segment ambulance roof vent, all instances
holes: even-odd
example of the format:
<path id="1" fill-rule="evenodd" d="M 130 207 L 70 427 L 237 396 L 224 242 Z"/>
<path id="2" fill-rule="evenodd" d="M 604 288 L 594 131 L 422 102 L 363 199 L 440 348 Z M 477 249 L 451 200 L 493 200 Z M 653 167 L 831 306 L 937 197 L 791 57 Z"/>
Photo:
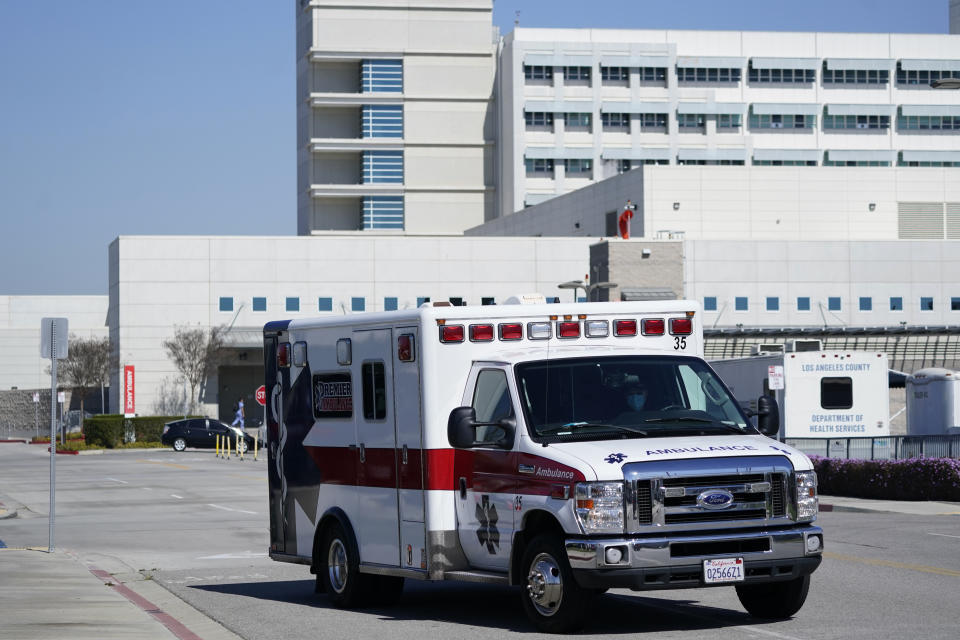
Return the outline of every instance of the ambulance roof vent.
<path id="1" fill-rule="evenodd" d="M 786 352 L 799 352 L 822 351 L 822 341 L 818 339 L 796 339 L 796 340 L 787 340 L 785 347 Z"/>
<path id="2" fill-rule="evenodd" d="M 530 294 L 517 294 L 506 299 L 503 304 L 546 304 L 547 302 L 546 298 L 542 294 L 536 293 L 532 293 Z"/>
<path id="3" fill-rule="evenodd" d="M 751 355 L 755 356 L 777 354 L 782 354 L 784 351 L 784 345 L 777 343 L 761 343 L 752 345 L 751 350 Z"/>

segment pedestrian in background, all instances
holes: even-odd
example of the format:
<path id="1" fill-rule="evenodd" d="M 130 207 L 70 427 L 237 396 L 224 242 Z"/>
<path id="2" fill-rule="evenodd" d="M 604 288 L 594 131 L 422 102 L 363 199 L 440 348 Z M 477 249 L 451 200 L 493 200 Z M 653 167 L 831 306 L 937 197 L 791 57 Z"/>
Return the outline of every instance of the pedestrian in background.
<path id="1" fill-rule="evenodd" d="M 236 413 L 234 421 L 231 424 L 231 426 L 237 426 L 239 422 L 239 426 L 242 430 L 245 425 L 244 403 L 242 398 L 243 397 L 239 398 L 235 409 Z"/>

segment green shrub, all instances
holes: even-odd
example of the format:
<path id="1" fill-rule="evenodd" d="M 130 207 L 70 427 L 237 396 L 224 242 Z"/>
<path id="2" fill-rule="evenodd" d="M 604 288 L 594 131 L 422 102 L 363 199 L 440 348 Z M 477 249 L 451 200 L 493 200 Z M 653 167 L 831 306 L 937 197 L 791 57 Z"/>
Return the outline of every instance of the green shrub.
<path id="1" fill-rule="evenodd" d="M 900 460 L 852 460 L 825 458 L 811 456 L 818 479 L 818 490 L 820 494 L 890 500 L 919 500 L 960 501 L 960 460 L 945 458 L 923 458 Z"/>
<path id="2" fill-rule="evenodd" d="M 84 427 L 87 445 L 98 446 L 106 448 L 113 448 L 122 442 L 124 425 L 124 416 L 117 414 L 106 414 L 85 418 Z"/>

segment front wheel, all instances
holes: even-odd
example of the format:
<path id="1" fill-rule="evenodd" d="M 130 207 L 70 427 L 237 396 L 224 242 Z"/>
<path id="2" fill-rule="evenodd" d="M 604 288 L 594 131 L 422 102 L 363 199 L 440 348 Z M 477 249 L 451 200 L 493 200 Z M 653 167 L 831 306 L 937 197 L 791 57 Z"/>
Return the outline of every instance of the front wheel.
<path id="1" fill-rule="evenodd" d="M 247 447 L 245 440 L 239 440 L 237 443 L 237 448 L 240 453 L 244 453 L 248 450 Z"/>
<path id="2" fill-rule="evenodd" d="M 789 581 L 762 584 L 744 585 L 737 585 L 736 590 L 739 600 L 746 610 L 754 617 L 768 619 L 782 619 L 792 617 L 803 605 L 808 593 L 810 578 L 809 574 Z"/>
<path id="3" fill-rule="evenodd" d="M 186 441 L 182 438 L 176 438 L 172 445 L 174 450 L 180 452 L 184 451 L 186 447 Z"/>
<path id="4" fill-rule="evenodd" d="M 591 592 L 580 587 L 575 580 L 561 542 L 556 535 L 544 534 L 534 538 L 525 550 L 522 564 L 526 581 L 521 596 L 525 612 L 540 631 L 551 633 L 562 633 L 575 630 L 582 626 Z"/>

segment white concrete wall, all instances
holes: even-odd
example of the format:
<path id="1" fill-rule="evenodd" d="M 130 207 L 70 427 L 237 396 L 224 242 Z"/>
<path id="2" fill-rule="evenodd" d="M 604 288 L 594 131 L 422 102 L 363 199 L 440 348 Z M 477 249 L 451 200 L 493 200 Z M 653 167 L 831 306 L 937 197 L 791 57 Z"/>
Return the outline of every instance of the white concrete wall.
<path id="1" fill-rule="evenodd" d="M 684 242 L 685 296 L 703 302 L 706 296 L 717 297 L 717 311 L 704 311 L 704 326 L 805 326 L 835 326 L 955 325 L 960 324 L 960 310 L 951 310 L 951 298 L 960 299 L 960 242 L 954 241 L 769 241 L 697 240 Z M 748 310 L 735 311 L 735 299 L 738 295 L 748 297 Z M 779 311 L 766 311 L 766 297 L 779 297 Z M 903 297 L 903 311 L 890 311 L 890 297 Z M 933 297 L 933 311 L 920 311 L 920 297 Z M 798 311 L 797 297 L 810 297 L 810 311 Z M 871 297 L 872 311 L 859 311 L 859 297 Z M 832 312 L 828 309 L 828 297 L 841 298 L 841 310 Z"/>
<path id="2" fill-rule="evenodd" d="M 341 234 L 318 237 L 119 237 L 111 247 L 111 336 L 115 336 L 117 353 L 115 377 L 124 363 L 136 366 L 138 411 L 148 413 L 163 379 L 178 376 L 162 349 L 162 341 L 172 336 L 176 325 L 230 325 L 247 336 L 255 336 L 268 320 L 319 315 L 318 297 L 332 297 L 334 313 L 350 313 L 352 297 L 364 297 L 367 311 L 383 311 L 385 297 L 397 297 L 399 309 L 415 307 L 418 296 L 442 301 L 455 296 L 478 306 L 484 296 L 500 301 L 518 293 L 539 292 L 549 297 L 562 294 L 556 284 L 583 277 L 589 267 L 589 238 L 465 238 L 461 236 L 398 236 L 363 234 Z M 219 297 L 233 297 L 234 312 L 219 312 Z M 300 312 L 285 311 L 287 296 L 300 297 Z M 253 312 L 252 297 L 267 297 L 267 311 Z M 204 409 L 216 416 L 214 405 Z"/>
<path id="3" fill-rule="evenodd" d="M 69 334 L 85 338 L 101 338 L 108 335 L 107 320 L 108 297 L 104 295 L 70 295 L 60 296 L 38 295 L 0 295 L 0 389 L 6 390 L 15 387 L 21 389 L 50 388 L 49 360 L 40 358 L 41 319 L 45 317 L 67 317 Z"/>

